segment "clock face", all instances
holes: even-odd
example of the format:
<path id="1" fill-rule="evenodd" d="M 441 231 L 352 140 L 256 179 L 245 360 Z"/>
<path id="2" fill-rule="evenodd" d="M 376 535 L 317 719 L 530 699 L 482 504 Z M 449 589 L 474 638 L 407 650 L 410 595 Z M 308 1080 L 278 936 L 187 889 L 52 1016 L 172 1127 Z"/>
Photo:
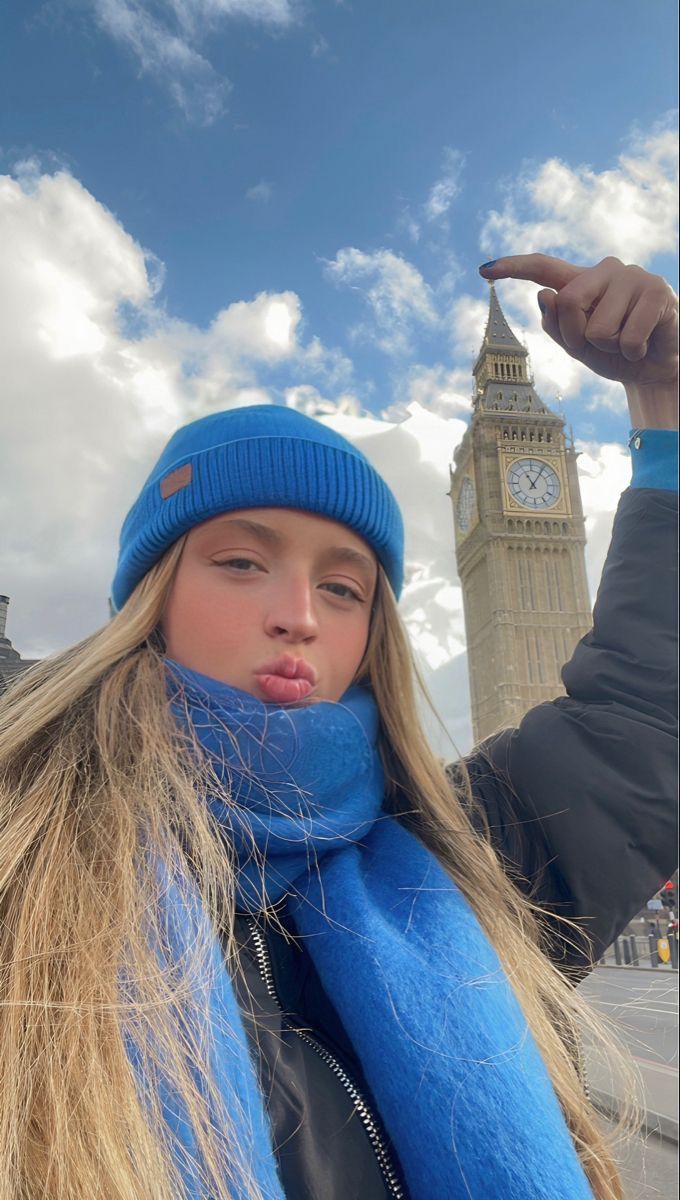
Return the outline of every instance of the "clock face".
<path id="1" fill-rule="evenodd" d="M 475 494 L 473 482 L 469 476 L 465 476 L 461 486 L 456 507 L 456 515 L 459 529 L 463 533 L 467 533 L 470 527 L 472 515 L 474 510 L 475 502 Z"/>
<path id="2" fill-rule="evenodd" d="M 507 473 L 507 484 L 511 496 L 524 507 L 533 510 L 546 509 L 551 507 L 560 499 L 561 489 L 559 477 L 553 468 L 543 460 L 535 458 L 523 458 L 515 461 L 509 466 Z"/>

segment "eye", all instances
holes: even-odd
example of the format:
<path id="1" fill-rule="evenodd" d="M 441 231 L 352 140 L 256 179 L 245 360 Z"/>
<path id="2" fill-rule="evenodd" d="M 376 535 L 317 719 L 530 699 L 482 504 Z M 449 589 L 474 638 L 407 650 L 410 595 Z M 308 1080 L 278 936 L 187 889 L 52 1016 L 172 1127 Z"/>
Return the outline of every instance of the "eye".
<path id="1" fill-rule="evenodd" d="M 224 560 L 214 562 L 214 565 L 221 567 L 229 567 L 240 573 L 251 573 L 250 568 L 260 569 L 258 564 L 252 560 L 242 557 L 235 557 L 235 558 Z"/>
<path id="2" fill-rule="evenodd" d="M 342 599 L 349 599 L 354 600 L 360 603 L 364 603 L 363 598 L 355 591 L 347 585 L 335 582 L 321 585 L 331 591 L 331 594 L 336 595 Z"/>

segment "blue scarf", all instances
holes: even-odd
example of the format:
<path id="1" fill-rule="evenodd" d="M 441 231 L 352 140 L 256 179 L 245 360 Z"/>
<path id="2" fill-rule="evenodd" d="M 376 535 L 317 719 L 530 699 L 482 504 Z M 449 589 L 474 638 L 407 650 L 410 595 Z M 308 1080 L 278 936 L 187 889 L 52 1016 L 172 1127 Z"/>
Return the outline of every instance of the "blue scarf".
<path id="1" fill-rule="evenodd" d="M 240 861 L 239 906 L 250 910 L 262 906 L 263 886 L 269 903 L 286 894 L 293 920 L 359 1058 L 379 1113 L 396 1149 L 411 1200 L 488 1200 L 592 1200 L 592 1193 L 573 1146 L 548 1074 L 497 956 L 463 895 L 427 849 L 382 808 L 383 776 L 377 749 L 378 717 L 371 694 L 352 687 L 338 704 L 323 702 L 295 708 L 277 708 L 168 660 L 169 695 L 180 728 L 190 722 L 222 781 L 229 784 L 236 805 L 207 799 Z M 283 1200 L 268 1126 L 233 989 L 219 947 L 197 900 L 192 910 L 170 889 L 165 900 L 168 936 L 174 960 L 187 953 L 198 936 L 212 937 L 209 995 L 216 1081 L 226 1097 L 236 1095 L 241 1145 L 249 1147 L 253 1167 L 267 1200 Z M 165 1116 L 175 1135 L 189 1197 L 203 1196 L 189 1167 L 193 1144 L 189 1125 L 166 1096 Z M 254 857 L 254 849 L 264 857 L 264 879 Z"/>

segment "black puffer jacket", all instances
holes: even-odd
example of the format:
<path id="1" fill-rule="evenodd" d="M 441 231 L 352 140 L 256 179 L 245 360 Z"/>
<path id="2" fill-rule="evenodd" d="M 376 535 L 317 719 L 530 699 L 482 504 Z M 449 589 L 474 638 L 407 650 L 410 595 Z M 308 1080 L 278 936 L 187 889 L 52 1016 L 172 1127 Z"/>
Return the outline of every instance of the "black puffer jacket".
<path id="1" fill-rule="evenodd" d="M 466 760 L 477 809 L 469 814 L 474 825 L 487 825 L 496 851 L 518 876 L 518 884 L 547 909 L 579 921 L 592 940 L 594 961 L 676 867 L 677 639 L 677 497 L 664 490 L 629 489 L 622 495 L 594 612 L 593 629 L 580 643 L 562 675 L 567 694 L 530 711 L 516 730 L 508 730 L 482 744 Z M 271 1123 L 286 1200 L 377 1200 L 408 1196 L 399 1169 L 398 1148 L 390 1145 L 351 1045 L 284 908 L 281 913 L 285 936 L 255 918 L 237 918 L 240 973 L 235 983 Z M 592 960 L 586 950 L 566 949 L 555 927 L 548 951 L 574 980 L 586 973 Z M 449 770 L 454 780 L 461 770 L 454 764 Z"/>

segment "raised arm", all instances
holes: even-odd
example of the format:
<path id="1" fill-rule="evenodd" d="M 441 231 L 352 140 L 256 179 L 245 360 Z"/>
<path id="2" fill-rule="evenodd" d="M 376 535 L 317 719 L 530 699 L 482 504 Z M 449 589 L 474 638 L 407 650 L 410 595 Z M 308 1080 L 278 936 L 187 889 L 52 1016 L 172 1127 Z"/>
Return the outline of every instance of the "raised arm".
<path id="1" fill-rule="evenodd" d="M 608 378 L 619 378 L 627 390 L 631 417 L 632 483 L 620 500 L 589 635 L 582 639 L 561 675 L 568 695 L 533 708 L 516 728 L 483 742 L 466 760 L 476 797 L 498 852 L 519 872 L 521 885 L 549 910 L 577 920 L 591 939 L 594 960 L 676 867 L 677 836 L 677 432 L 677 300 L 663 280 L 610 259 L 590 270 L 533 254 L 497 261 L 487 276 L 513 275 L 553 286 L 557 292 L 540 292 L 546 331 L 571 354 Z M 564 966 L 584 970 L 590 958 L 586 942 L 578 953 L 564 946 L 556 925 L 552 953 Z"/>

